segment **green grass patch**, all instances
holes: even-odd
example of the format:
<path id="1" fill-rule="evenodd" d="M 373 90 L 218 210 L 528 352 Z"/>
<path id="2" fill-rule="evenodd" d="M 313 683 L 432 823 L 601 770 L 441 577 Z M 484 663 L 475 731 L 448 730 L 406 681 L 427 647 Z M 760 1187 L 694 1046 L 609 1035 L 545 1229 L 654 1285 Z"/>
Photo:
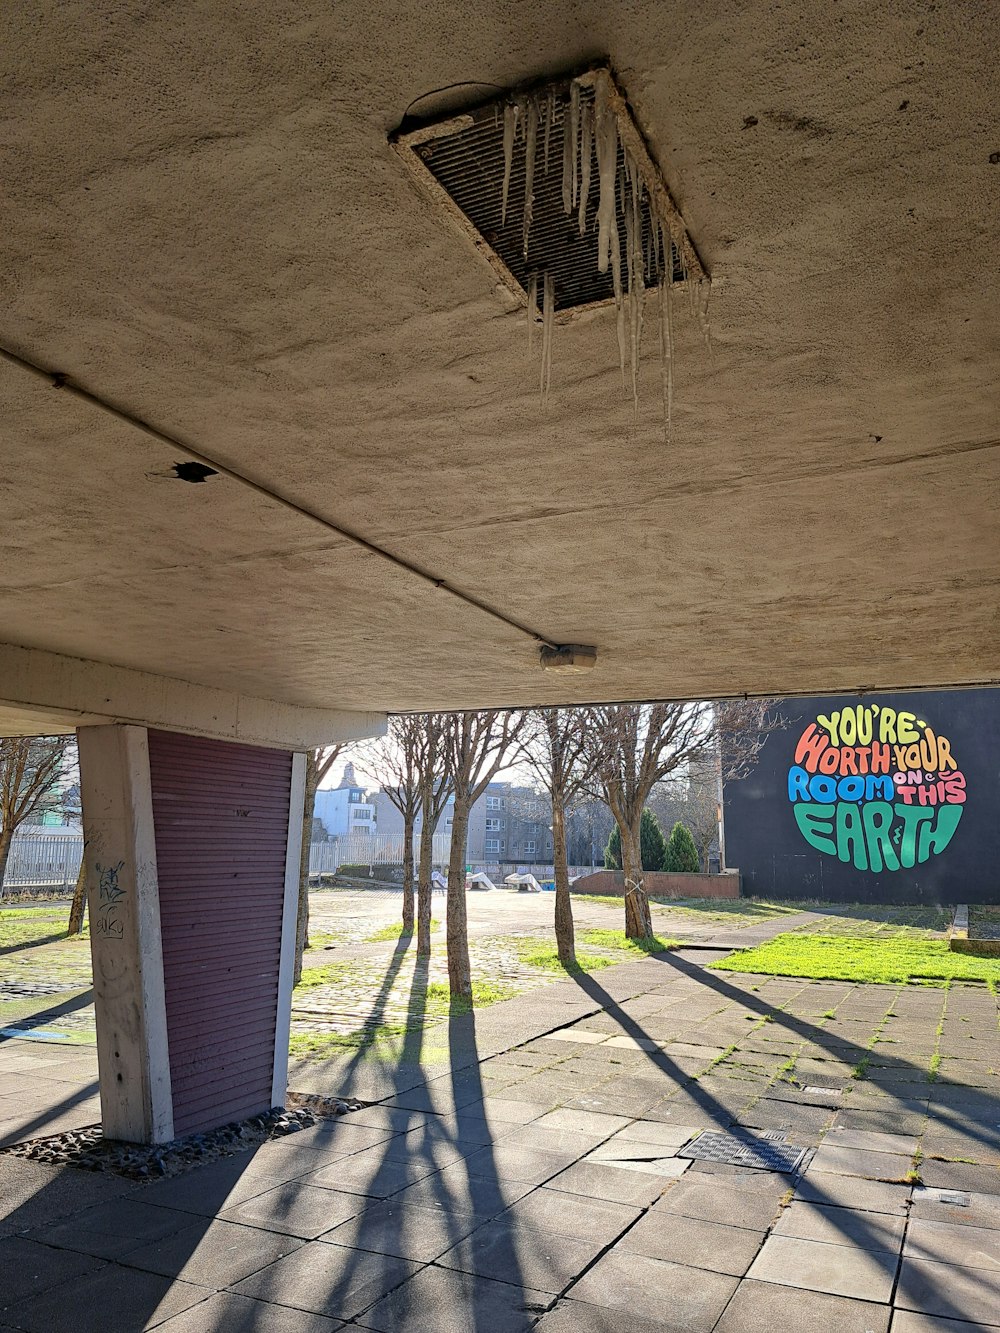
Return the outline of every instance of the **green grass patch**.
<path id="1" fill-rule="evenodd" d="M 295 990 L 307 991 L 329 985 L 337 984 L 353 976 L 359 975 L 358 963 L 343 961 L 316 967 L 303 969 L 301 978 Z"/>
<path id="2" fill-rule="evenodd" d="M 860 982 L 945 984 L 953 980 L 995 983 L 1000 977 L 1000 960 L 982 958 L 950 952 L 946 941 L 918 938 L 911 935 L 868 936 L 812 935 L 788 932 L 756 948 L 738 951 L 709 966 L 717 969 L 748 973 Z"/>
<path id="3" fill-rule="evenodd" d="M 68 921 L 68 910 L 47 908 L 25 908 L 0 912 L 0 949 L 33 947 L 55 942 L 66 937 Z"/>
<path id="4" fill-rule="evenodd" d="M 511 998 L 518 993 L 517 986 L 485 980 L 472 980 L 472 1008 L 482 1008 Z M 426 1013 L 432 1016 L 443 1016 L 451 1012 L 467 1011 L 468 1006 L 451 1000 L 450 988 L 446 982 L 433 982 L 428 985 L 426 991 Z"/>
<path id="5" fill-rule="evenodd" d="M 390 923 L 371 934 L 367 936 L 364 942 L 369 943 L 398 940 L 403 934 L 402 921 Z M 431 931 L 440 929 L 440 922 L 436 919 L 432 918 L 430 924 Z M 407 932 L 407 936 L 416 933 L 415 928 L 413 932 Z"/>
<path id="6" fill-rule="evenodd" d="M 560 961 L 555 944 L 544 943 L 529 937 L 523 937 L 516 940 L 516 946 L 520 961 L 543 971 L 558 974 L 574 974 L 587 973 L 614 965 L 615 960 L 601 955 L 576 952 L 576 967 L 567 967 Z"/>
<path id="7" fill-rule="evenodd" d="M 621 931 L 599 928 L 592 928 L 581 932 L 581 938 L 589 945 L 601 948 L 611 949 L 631 954 L 648 954 L 666 951 L 673 948 L 682 947 L 680 941 L 652 936 L 641 939 L 630 939 Z"/>

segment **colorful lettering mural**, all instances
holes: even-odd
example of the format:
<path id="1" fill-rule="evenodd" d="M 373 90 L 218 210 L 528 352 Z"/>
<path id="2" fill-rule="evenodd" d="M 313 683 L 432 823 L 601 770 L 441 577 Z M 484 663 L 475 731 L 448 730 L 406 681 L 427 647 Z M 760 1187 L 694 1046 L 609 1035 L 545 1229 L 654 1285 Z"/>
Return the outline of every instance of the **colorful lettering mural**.
<path id="1" fill-rule="evenodd" d="M 800 735 L 788 773 L 787 790 L 798 829 L 810 846 L 860 870 L 876 873 L 909 869 L 946 849 L 958 826 L 966 799 L 966 780 L 951 752 L 950 742 L 914 713 L 885 706 L 858 704 L 817 716 Z"/>

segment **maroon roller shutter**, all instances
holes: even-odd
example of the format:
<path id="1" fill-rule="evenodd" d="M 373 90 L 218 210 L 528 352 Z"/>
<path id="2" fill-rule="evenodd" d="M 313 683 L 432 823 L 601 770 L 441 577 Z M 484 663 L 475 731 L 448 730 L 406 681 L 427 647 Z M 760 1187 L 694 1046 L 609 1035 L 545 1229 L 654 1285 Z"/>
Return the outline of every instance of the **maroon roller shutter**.
<path id="1" fill-rule="evenodd" d="M 152 730 L 148 734 L 160 906 L 169 1053 L 175 1135 L 199 1131 L 266 1109 L 271 1103 L 277 994 L 292 760 L 291 753 Z"/>

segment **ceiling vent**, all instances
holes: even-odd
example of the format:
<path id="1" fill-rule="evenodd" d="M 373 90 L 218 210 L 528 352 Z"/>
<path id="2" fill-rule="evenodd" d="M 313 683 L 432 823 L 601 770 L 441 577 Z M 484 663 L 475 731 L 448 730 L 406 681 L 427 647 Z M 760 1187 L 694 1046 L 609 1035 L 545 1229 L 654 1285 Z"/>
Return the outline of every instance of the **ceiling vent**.
<path id="1" fill-rule="evenodd" d="M 671 283 L 702 283 L 707 276 L 680 216 L 608 68 L 601 68 L 513 92 L 476 108 L 395 136 L 394 145 L 428 193 L 443 207 L 521 304 L 542 306 L 547 274 L 555 313 L 579 311 L 622 300 L 622 291 L 659 286 L 668 273 Z"/>

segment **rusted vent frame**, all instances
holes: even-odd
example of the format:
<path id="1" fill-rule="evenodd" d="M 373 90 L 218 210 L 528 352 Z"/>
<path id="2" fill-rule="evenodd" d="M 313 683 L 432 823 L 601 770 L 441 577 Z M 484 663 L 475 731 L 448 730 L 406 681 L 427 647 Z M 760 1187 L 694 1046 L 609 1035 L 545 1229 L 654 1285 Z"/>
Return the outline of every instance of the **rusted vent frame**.
<path id="1" fill-rule="evenodd" d="M 631 115 L 628 105 L 609 68 L 603 66 L 572 75 L 513 90 L 500 99 L 493 99 L 484 105 L 502 107 L 517 94 L 542 94 L 551 87 L 562 88 L 575 81 L 596 93 L 602 82 L 607 90 L 608 103 L 617 120 L 619 141 L 635 161 L 653 211 L 669 233 L 686 269 L 689 282 L 707 281 L 709 276 L 689 236 L 683 219 Z M 519 306 L 528 307 L 528 294 L 504 261 L 453 199 L 415 150 L 419 146 L 434 140 L 447 138 L 473 126 L 475 119 L 471 113 L 459 114 L 392 137 L 390 143 L 431 203 L 444 211 L 464 238 L 490 266 L 498 280 L 514 297 Z M 555 318 L 561 322 L 584 312 L 614 304 L 612 297 L 558 311 Z"/>

